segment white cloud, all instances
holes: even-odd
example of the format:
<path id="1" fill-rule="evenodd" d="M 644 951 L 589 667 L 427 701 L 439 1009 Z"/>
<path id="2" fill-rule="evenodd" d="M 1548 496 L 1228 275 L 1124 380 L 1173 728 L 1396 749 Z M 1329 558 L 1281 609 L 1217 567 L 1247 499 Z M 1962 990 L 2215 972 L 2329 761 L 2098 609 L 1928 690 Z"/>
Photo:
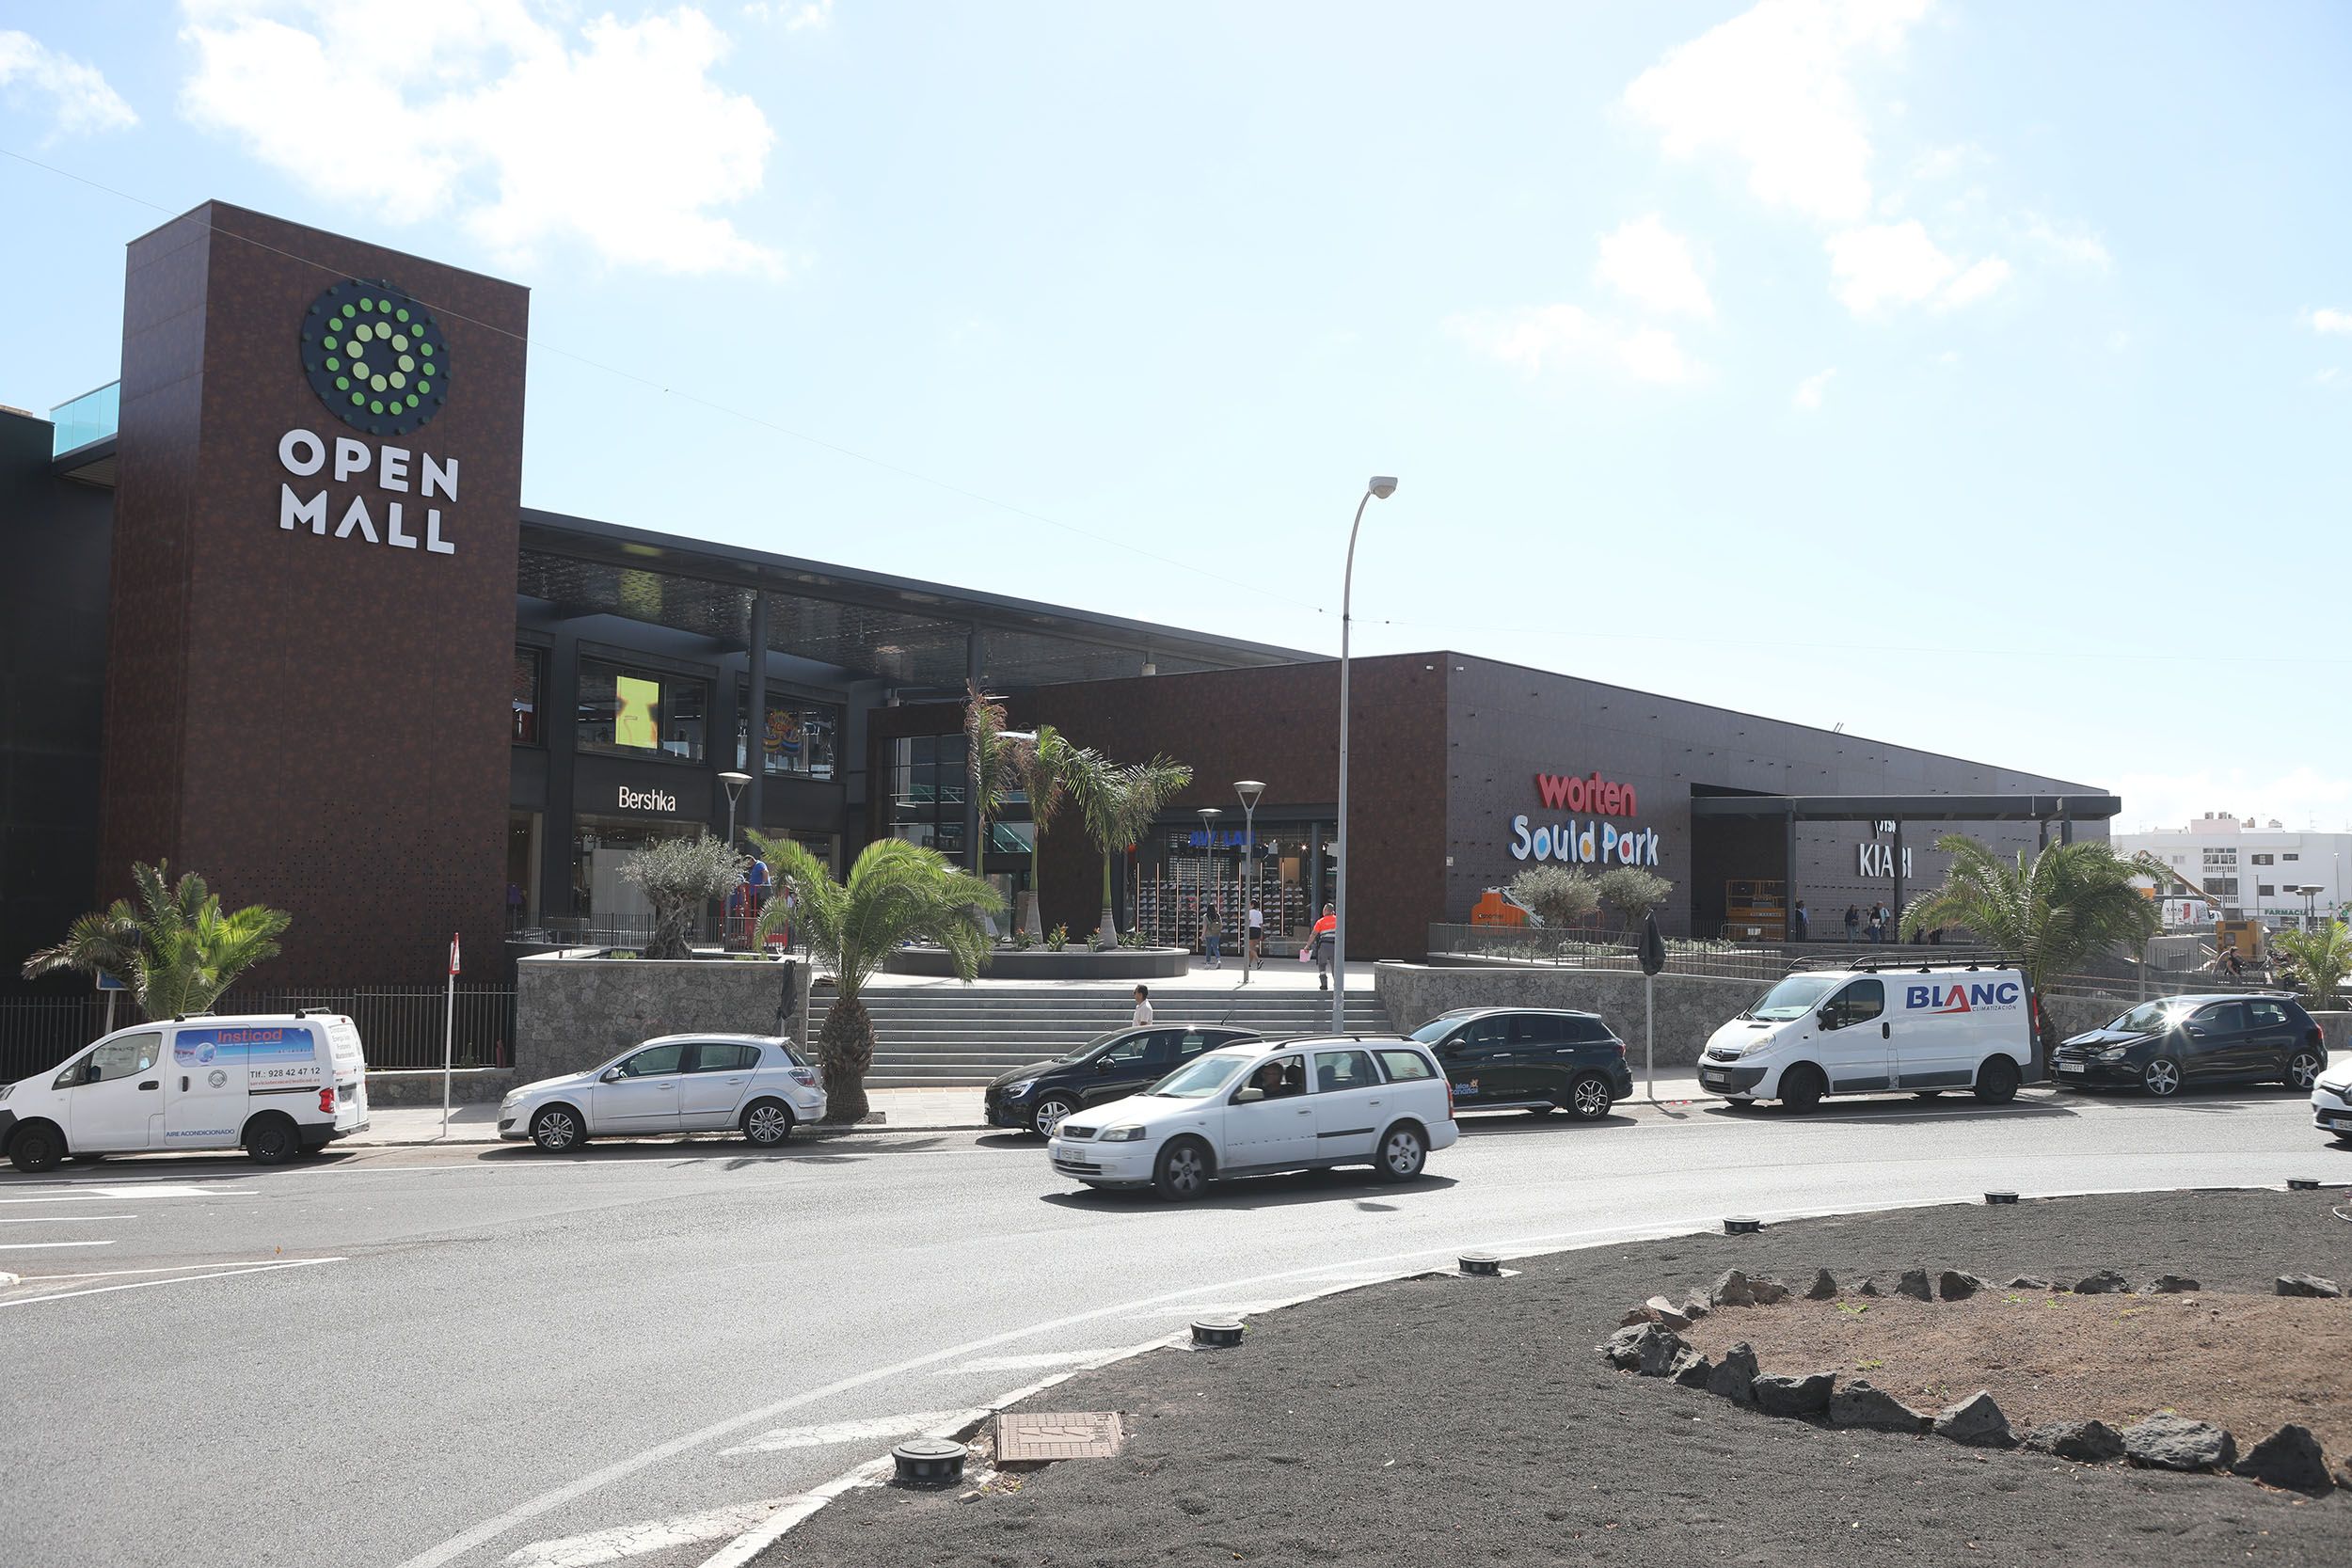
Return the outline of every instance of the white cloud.
<path id="1" fill-rule="evenodd" d="M 2319 333 L 2352 334 L 2352 310 L 2320 308 L 2310 312 L 2307 319 L 2312 328 Z"/>
<path id="2" fill-rule="evenodd" d="M 755 0 L 741 8 L 745 17 L 756 22 L 780 22 L 789 32 L 822 28 L 830 25 L 834 0 Z"/>
<path id="3" fill-rule="evenodd" d="M 1447 331 L 1475 350 L 1534 377 L 1564 360 L 1606 363 L 1639 380 L 1670 386 L 1699 380 L 1706 372 L 1668 330 L 1655 327 L 1629 328 L 1622 324 L 1597 317 L 1571 304 L 1554 304 L 1502 312 L 1481 312 L 1453 316 L 1446 323 Z"/>
<path id="4" fill-rule="evenodd" d="M 2341 374 L 2341 367 L 2326 367 L 2312 373 L 2310 379 L 2312 384 L 2318 386 L 2328 386 L 2337 382 Z"/>
<path id="5" fill-rule="evenodd" d="M 1868 314 L 1890 303 L 1914 304 L 1930 298 L 1960 271 L 1957 263 L 1933 244 L 1919 222 L 1909 220 L 1896 224 L 1857 227 L 1832 234 L 1825 243 L 1839 297 L 1855 314 Z"/>
<path id="6" fill-rule="evenodd" d="M 454 0 L 421 7 L 400 0 L 183 0 L 197 66 L 182 90 L 183 110 L 198 126 L 225 133 L 323 198 L 407 225 L 453 215 L 500 255 L 525 259 L 548 245 L 577 240 L 608 261 L 679 273 L 778 269 L 775 253 L 745 238 L 718 210 L 757 192 L 774 133 L 752 99 L 723 90 L 710 78 L 729 41 L 703 12 L 687 6 L 626 23 L 608 13 L 574 26 L 569 8 L 532 0 Z"/>
<path id="7" fill-rule="evenodd" d="M 1837 372 L 1832 366 L 1800 381 L 1796 388 L 1792 400 L 1795 407 L 1802 411 L 1810 412 L 1816 411 L 1820 407 L 1827 385 Z"/>
<path id="8" fill-rule="evenodd" d="M 1669 155 L 1687 159 L 1709 151 L 1728 152 L 1746 166 L 1750 191 L 1767 204 L 1788 207 L 1826 223 L 1851 224 L 1867 216 L 1872 205 L 1870 136 L 1849 73 L 1857 56 L 1890 54 L 1927 8 L 1927 0 L 1763 0 L 1750 10 L 1672 50 L 1629 86 L 1623 99 L 1629 111 L 1658 131 Z"/>
<path id="9" fill-rule="evenodd" d="M 1941 310 L 1959 309 L 1983 298 L 1999 289 L 2011 275 L 2012 270 L 2008 262 L 1998 256 L 1990 256 L 1979 261 L 1966 270 L 1939 295 L 1934 303 L 1934 309 Z"/>
<path id="10" fill-rule="evenodd" d="M 2112 267 L 2112 258 L 2102 240 L 2085 227 L 2062 229 L 2039 214 L 2027 214 L 2021 232 L 2027 243 L 2064 262 L 2085 270 L 2105 273 Z"/>
<path id="11" fill-rule="evenodd" d="M 1667 230 L 1655 214 L 1628 221 L 1600 240 L 1595 277 L 1655 311 L 1711 319 L 1714 309 L 1708 290 L 1683 238 Z"/>
<path id="12" fill-rule="evenodd" d="M 67 135 L 127 129 L 138 123 L 138 117 L 95 68 L 50 49 L 24 31 L 0 30 L 0 88 L 29 87 L 52 101 L 53 127 L 44 142 Z"/>

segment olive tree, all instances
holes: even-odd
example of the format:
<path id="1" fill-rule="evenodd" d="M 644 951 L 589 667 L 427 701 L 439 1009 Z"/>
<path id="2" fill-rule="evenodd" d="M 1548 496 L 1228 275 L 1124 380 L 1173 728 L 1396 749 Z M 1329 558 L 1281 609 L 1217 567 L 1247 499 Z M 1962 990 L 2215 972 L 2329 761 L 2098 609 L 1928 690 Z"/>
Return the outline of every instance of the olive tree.
<path id="1" fill-rule="evenodd" d="M 644 889 L 654 909 L 657 927 L 644 956 L 657 959 L 684 959 L 692 957 L 686 939 L 696 913 L 708 899 L 729 895 L 743 881 L 750 862 L 723 840 L 703 836 L 664 839 L 631 856 L 621 871 L 623 879 Z"/>
<path id="2" fill-rule="evenodd" d="M 1596 879 L 1585 868 L 1546 864 L 1525 868 L 1513 878 L 1506 890 L 1511 900 L 1534 913 L 1548 928 L 1566 929 L 1590 917 L 1599 908 L 1600 893 Z"/>
<path id="3" fill-rule="evenodd" d="M 1637 867 L 1618 865 L 1602 872 L 1596 881 L 1599 902 L 1617 914 L 1630 927 L 1667 899 L 1675 885 L 1671 880 Z"/>

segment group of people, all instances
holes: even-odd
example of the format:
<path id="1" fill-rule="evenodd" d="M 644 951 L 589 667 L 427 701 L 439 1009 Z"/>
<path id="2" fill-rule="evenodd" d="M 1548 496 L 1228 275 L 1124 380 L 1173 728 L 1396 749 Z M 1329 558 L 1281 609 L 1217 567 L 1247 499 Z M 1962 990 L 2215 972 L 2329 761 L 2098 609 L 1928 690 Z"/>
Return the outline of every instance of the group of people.
<path id="1" fill-rule="evenodd" d="M 1311 929 L 1308 944 L 1300 953 L 1301 961 L 1312 961 L 1317 965 L 1319 988 L 1328 990 L 1330 964 L 1336 943 L 1337 919 L 1334 904 L 1327 903 Z M 1264 916 L 1259 903 L 1252 899 L 1247 912 L 1244 953 L 1245 968 L 1262 968 L 1263 960 Z M 1203 907 L 1203 947 L 1206 968 L 1222 968 L 1221 948 L 1223 926 L 1220 909 L 1213 900 Z"/>
<path id="2" fill-rule="evenodd" d="M 1859 906 L 1850 905 L 1844 915 L 1845 937 L 1849 943 L 1866 941 L 1873 945 L 1899 942 L 1898 916 L 1883 902 L 1874 902 L 1866 915 Z M 1915 945 L 1941 944 L 1944 939 L 1944 927 L 1916 927 L 1909 941 Z M 1796 940 L 1804 941 L 1808 923 L 1801 899 L 1795 908 Z"/>

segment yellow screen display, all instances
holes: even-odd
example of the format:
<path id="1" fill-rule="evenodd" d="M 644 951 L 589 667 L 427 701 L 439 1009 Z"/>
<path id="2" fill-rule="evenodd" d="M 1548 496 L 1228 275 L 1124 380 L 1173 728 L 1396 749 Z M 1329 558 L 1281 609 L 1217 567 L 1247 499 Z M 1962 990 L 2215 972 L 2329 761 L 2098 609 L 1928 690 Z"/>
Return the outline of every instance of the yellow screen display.
<path id="1" fill-rule="evenodd" d="M 657 751 L 660 744 L 656 711 L 660 692 L 660 682 L 621 675 L 615 681 L 617 703 L 614 741 L 619 746 Z"/>

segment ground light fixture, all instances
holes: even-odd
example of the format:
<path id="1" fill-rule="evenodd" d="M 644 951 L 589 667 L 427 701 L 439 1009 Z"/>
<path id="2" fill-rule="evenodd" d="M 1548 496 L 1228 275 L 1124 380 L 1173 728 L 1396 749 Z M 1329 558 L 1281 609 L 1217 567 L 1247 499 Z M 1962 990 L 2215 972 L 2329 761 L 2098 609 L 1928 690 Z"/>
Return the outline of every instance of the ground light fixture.
<path id="1" fill-rule="evenodd" d="M 1724 1232 L 1728 1235 L 1758 1233 L 1762 1227 L 1760 1220 L 1750 1216 L 1729 1216 L 1723 1220 Z"/>
<path id="2" fill-rule="evenodd" d="M 1241 927 L 1243 956 L 1243 985 L 1248 986 L 1254 956 L 1251 949 L 1251 933 L 1248 922 L 1248 910 L 1259 902 L 1258 863 L 1254 849 L 1254 810 L 1266 786 L 1262 780 L 1234 781 L 1233 786 L 1245 812 L 1245 835 L 1243 867 L 1247 879 L 1242 895 L 1246 901 L 1245 908 L 1237 912 Z"/>
<path id="3" fill-rule="evenodd" d="M 1247 1329 L 1241 1319 L 1231 1317 L 1214 1317 L 1196 1321 L 1190 1325 L 1193 1344 L 1200 1348 L 1220 1349 L 1237 1347 L 1242 1341 Z"/>
<path id="4" fill-rule="evenodd" d="M 1983 1193 L 1983 1202 L 1988 1205 L 2016 1205 L 2019 1200 L 2019 1196 L 2015 1191 L 2002 1190 L 1994 1190 Z"/>
<path id="5" fill-rule="evenodd" d="M 1387 499 L 1394 493 L 1398 482 L 1393 476 L 1375 476 L 1369 480 L 1364 497 L 1360 499 L 1350 531 L 1343 572 L 1342 645 L 1340 662 L 1340 718 L 1338 768 L 1337 832 L 1334 908 L 1335 925 L 1332 956 L 1333 985 L 1331 1029 L 1336 1036 L 1345 1032 L 1346 880 L 1349 869 L 1348 838 L 1349 681 L 1353 556 L 1364 509 L 1371 499 Z"/>
<path id="6" fill-rule="evenodd" d="M 961 1479 L 967 1453 L 966 1444 L 944 1438 L 919 1438 L 897 1446 L 892 1451 L 897 1477 L 901 1483 L 932 1486 L 946 1484 Z"/>
<path id="7" fill-rule="evenodd" d="M 1502 1270 L 1502 1258 L 1493 1252 L 1479 1251 L 1464 1253 L 1457 1259 L 1459 1272 L 1465 1275 L 1495 1277 L 1500 1276 Z"/>

